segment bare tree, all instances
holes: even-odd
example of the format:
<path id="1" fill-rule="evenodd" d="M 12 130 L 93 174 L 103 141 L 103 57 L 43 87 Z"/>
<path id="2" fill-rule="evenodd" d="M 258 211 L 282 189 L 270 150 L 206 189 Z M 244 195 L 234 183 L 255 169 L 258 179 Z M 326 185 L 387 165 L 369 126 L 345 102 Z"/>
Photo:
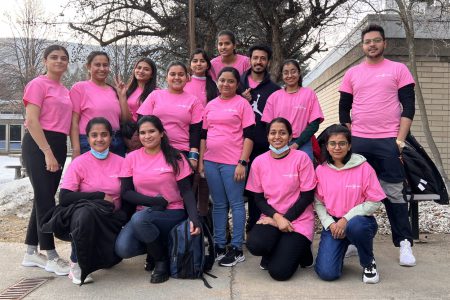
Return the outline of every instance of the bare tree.
<path id="1" fill-rule="evenodd" d="M 0 96 L 10 99 L 19 99 L 26 84 L 34 78 L 43 72 L 43 63 L 42 58 L 43 52 L 49 42 L 45 39 L 47 31 L 47 26 L 45 25 L 44 14 L 40 0 L 23 0 L 22 4 L 16 15 L 6 15 L 9 21 L 11 30 L 12 38 L 4 39 L 0 44 L 0 66 L 2 70 L 2 76 L 1 80 L 6 87 L 5 94 Z"/>

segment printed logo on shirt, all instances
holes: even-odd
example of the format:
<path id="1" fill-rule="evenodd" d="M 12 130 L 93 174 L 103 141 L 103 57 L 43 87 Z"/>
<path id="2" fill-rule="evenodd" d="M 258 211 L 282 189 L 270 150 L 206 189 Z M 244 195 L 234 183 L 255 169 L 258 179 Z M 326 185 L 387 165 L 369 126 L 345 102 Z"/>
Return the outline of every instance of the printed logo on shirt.
<path id="1" fill-rule="evenodd" d="M 180 107 L 186 109 L 190 109 L 190 105 L 179 104 L 175 106 Z"/>
<path id="2" fill-rule="evenodd" d="M 169 172 L 173 171 L 169 168 L 162 167 L 160 168 L 156 168 L 152 170 L 157 171 L 159 171 L 163 173 L 165 172 Z"/>
<path id="3" fill-rule="evenodd" d="M 348 184 L 350 185 L 346 185 L 345 188 L 356 189 L 362 188 L 360 187 L 362 186 L 355 184 Z"/>
<path id="4" fill-rule="evenodd" d="M 296 109 L 301 109 L 306 110 L 306 107 L 302 105 L 297 105 L 295 106 L 292 107 Z"/>
<path id="5" fill-rule="evenodd" d="M 381 73 L 383 74 L 379 74 L 374 77 L 379 77 L 383 78 L 388 77 L 392 77 L 393 75 L 394 74 L 386 73 Z"/>
<path id="6" fill-rule="evenodd" d="M 228 108 L 229 109 L 224 109 L 225 112 L 230 112 L 235 113 L 238 111 L 236 109 Z"/>
<path id="7" fill-rule="evenodd" d="M 284 174 L 281 176 L 291 178 L 297 177 L 300 175 L 296 174 Z"/>

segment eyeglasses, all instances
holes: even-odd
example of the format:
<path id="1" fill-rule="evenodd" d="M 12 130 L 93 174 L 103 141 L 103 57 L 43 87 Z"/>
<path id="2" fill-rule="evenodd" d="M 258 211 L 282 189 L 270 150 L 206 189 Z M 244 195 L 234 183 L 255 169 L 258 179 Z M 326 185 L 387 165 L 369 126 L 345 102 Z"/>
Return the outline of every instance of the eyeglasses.
<path id="1" fill-rule="evenodd" d="M 329 141 L 327 144 L 328 146 L 332 148 L 336 148 L 336 146 L 340 146 L 338 147 L 342 148 L 348 145 L 348 142 L 346 141 L 341 141 L 337 142 L 333 141 Z"/>
<path id="2" fill-rule="evenodd" d="M 294 76 L 299 74 L 300 73 L 296 70 L 293 70 L 289 71 L 283 71 L 282 74 L 284 76 L 290 76 L 288 75 Z"/>
<path id="3" fill-rule="evenodd" d="M 363 42 L 364 45 L 368 45 L 372 43 L 372 42 L 376 44 L 379 43 L 381 43 L 383 40 L 383 38 L 376 38 L 372 39 L 365 39 Z"/>

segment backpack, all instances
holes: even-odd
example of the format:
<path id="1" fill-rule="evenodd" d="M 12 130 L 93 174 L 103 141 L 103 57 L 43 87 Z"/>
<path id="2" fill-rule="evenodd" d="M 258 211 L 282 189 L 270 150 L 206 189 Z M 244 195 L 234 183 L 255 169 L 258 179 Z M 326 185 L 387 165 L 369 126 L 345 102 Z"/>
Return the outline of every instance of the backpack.
<path id="1" fill-rule="evenodd" d="M 440 195 L 440 199 L 434 201 L 440 204 L 448 204 L 449 202 L 448 193 L 444 182 L 437 168 L 424 149 L 417 141 L 413 135 L 409 134 L 408 135 L 405 141 L 406 145 L 402 152 L 402 156 L 408 185 L 412 193 L 417 194 L 436 194 Z"/>
<path id="2" fill-rule="evenodd" d="M 190 233 L 190 222 L 188 218 L 171 229 L 169 236 L 170 277 L 184 279 L 202 279 L 206 287 L 212 288 L 206 280 L 203 275 L 206 274 L 216 279 L 217 277 L 207 272 L 211 270 L 215 260 L 214 245 L 211 233 L 208 227 L 201 223 L 201 234 L 193 236 Z"/>

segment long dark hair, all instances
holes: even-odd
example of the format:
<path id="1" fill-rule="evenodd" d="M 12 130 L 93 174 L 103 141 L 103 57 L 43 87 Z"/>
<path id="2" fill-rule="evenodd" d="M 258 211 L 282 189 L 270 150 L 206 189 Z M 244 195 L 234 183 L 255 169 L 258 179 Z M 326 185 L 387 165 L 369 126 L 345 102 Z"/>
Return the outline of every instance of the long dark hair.
<path id="1" fill-rule="evenodd" d="M 168 136 L 161 121 L 157 116 L 153 115 L 147 115 L 149 116 L 144 116 L 139 119 L 137 123 L 138 129 L 138 133 L 143 123 L 149 122 L 161 133 L 163 133 L 160 146 L 166 161 L 172 168 L 174 173 L 178 176 L 180 169 L 178 162 L 183 161 L 180 152 L 176 149 L 170 145 Z"/>
<path id="2" fill-rule="evenodd" d="M 50 54 L 50 53 L 54 51 L 61 50 L 66 54 L 68 59 L 69 59 L 69 55 L 67 49 L 60 45 L 54 44 L 49 46 L 44 50 L 43 57 L 46 60 Z M 45 70 L 43 74 L 44 75 L 48 74 L 47 73 L 47 70 Z"/>
<path id="3" fill-rule="evenodd" d="M 302 87 L 302 80 L 301 69 L 299 64 L 297 60 L 293 59 L 288 59 L 284 61 L 281 67 L 281 68 L 280 72 L 282 73 L 284 66 L 290 64 L 294 65 L 297 69 L 299 74 L 298 86 L 301 87 Z"/>
<path id="4" fill-rule="evenodd" d="M 135 64 L 133 70 L 133 75 L 130 81 L 129 86 L 126 93 L 127 98 L 136 90 L 138 86 L 138 82 L 135 76 L 134 71 L 139 63 L 143 62 L 147 63 L 150 67 L 152 71 L 152 74 L 150 79 L 145 83 L 143 91 L 138 100 L 138 104 L 142 104 L 148 96 L 154 89 L 155 91 L 157 80 L 157 69 L 156 65 L 153 60 L 149 59 L 150 58 L 143 57 L 138 60 Z"/>
<path id="5" fill-rule="evenodd" d="M 344 135 L 350 147 L 351 143 L 351 133 L 349 129 L 345 126 L 337 124 L 334 124 L 327 128 L 325 132 L 325 137 L 323 146 L 322 151 L 322 157 L 329 163 L 334 165 L 334 161 L 327 149 L 328 141 L 331 136 L 340 134 Z M 343 160 L 344 165 L 345 164 L 350 160 L 352 153 L 351 147 L 347 153 Z"/>
<path id="6" fill-rule="evenodd" d="M 228 30 L 221 30 L 217 35 L 217 39 L 221 36 L 225 35 L 229 37 L 233 45 L 236 45 L 236 39 L 235 35 L 232 31 Z M 235 50 L 234 48 L 233 53 L 236 54 L 236 49 Z"/>
<path id="7" fill-rule="evenodd" d="M 207 102 L 208 102 L 217 97 L 218 95 L 217 85 L 216 84 L 210 75 L 209 72 L 212 66 L 210 60 L 209 56 L 207 55 L 206 51 L 200 48 L 198 48 L 191 54 L 189 62 L 191 63 L 195 55 L 200 54 L 204 57 L 203 58 L 207 63 L 207 69 L 205 73 L 206 81 L 206 88 Z"/>

